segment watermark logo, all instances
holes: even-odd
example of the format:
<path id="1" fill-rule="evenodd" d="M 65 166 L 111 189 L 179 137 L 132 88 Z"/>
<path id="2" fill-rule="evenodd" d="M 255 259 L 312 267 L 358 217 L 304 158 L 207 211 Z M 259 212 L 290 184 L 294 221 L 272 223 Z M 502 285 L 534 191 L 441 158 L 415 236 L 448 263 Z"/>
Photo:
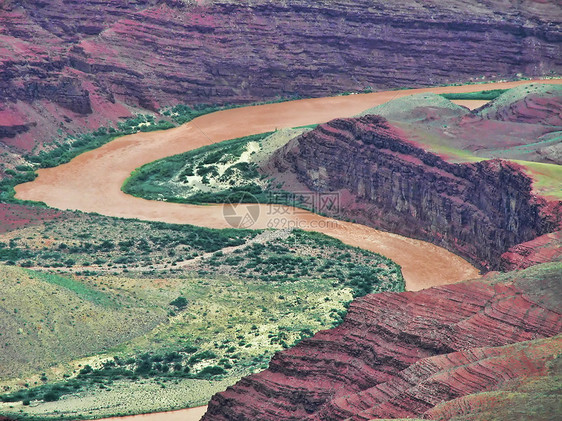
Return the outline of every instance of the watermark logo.
<path id="1" fill-rule="evenodd" d="M 302 215 L 310 212 L 322 215 L 338 215 L 341 209 L 340 196 L 339 192 L 270 192 L 267 199 L 267 207 L 261 207 L 257 198 L 252 194 L 245 192 L 238 192 L 230 195 L 223 206 L 223 215 L 227 223 L 234 228 L 250 228 L 256 224 L 261 212 L 266 212 L 267 219 L 265 223 L 268 228 L 281 229 L 318 229 L 325 228 L 338 223 L 334 220 L 320 217 L 316 219 L 302 218 Z"/>
<path id="2" fill-rule="evenodd" d="M 292 214 L 311 212 L 319 214 L 327 214 L 336 215 L 340 213 L 340 192 L 271 192 L 268 197 L 269 215 Z M 290 209 L 283 205 L 291 206 L 295 209 Z"/>
<path id="3" fill-rule="evenodd" d="M 228 224 L 234 228 L 251 228 L 258 220 L 260 213 L 260 207 L 259 202 L 255 196 L 246 192 L 241 192 L 229 196 L 223 206 L 223 217 Z"/>

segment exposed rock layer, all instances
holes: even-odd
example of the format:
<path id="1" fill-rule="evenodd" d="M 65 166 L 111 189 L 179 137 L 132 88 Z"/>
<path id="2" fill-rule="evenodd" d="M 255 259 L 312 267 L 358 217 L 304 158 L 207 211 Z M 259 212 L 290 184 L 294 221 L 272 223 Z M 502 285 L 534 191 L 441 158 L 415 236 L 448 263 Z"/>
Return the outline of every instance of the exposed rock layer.
<path id="1" fill-rule="evenodd" d="M 562 329 L 559 301 L 543 301 L 542 297 L 551 294 L 560 298 L 560 282 L 543 282 L 536 268 L 520 275 L 510 284 L 493 281 L 476 281 L 434 288 L 417 292 L 371 294 L 352 303 L 344 323 L 337 328 L 321 332 L 291 349 L 277 354 L 266 371 L 245 378 L 225 391 L 214 396 L 204 420 L 340 420 L 345 419 L 364 420 L 373 418 L 419 416 L 441 402 L 480 391 L 493 390 L 518 377 L 544 374 L 546 362 L 556 357 L 560 338 L 546 345 L 535 344 L 499 349 L 495 347 L 557 335 Z M 561 267 L 549 266 L 550 274 L 559 279 Z"/>
<path id="2" fill-rule="evenodd" d="M 559 221 L 557 215 L 551 215 L 546 211 L 556 208 L 537 198 L 531 193 L 531 180 L 519 170 L 518 166 L 507 161 L 493 160 L 470 164 L 452 164 L 406 140 L 400 132 L 381 117 L 368 115 L 359 118 L 334 120 L 290 142 L 273 157 L 274 166 L 282 173 L 295 173 L 300 181 L 313 191 L 330 192 L 340 191 L 341 207 L 337 215 L 354 219 L 361 223 L 412 237 L 418 237 L 448 248 L 462 255 L 481 267 L 490 269 L 499 268 L 501 254 L 510 247 L 554 230 Z"/>
<path id="3" fill-rule="evenodd" d="M 50 139 L 60 127 L 64 131 L 105 122 L 100 116 L 113 119 L 128 114 L 126 106 L 152 110 L 175 103 L 228 103 L 261 100 L 294 95 L 317 96 L 346 91 L 440 84 L 486 78 L 512 77 L 517 74 L 536 76 L 560 73 L 562 62 L 560 51 L 560 14 L 555 1 L 523 2 L 506 7 L 503 1 L 490 0 L 477 3 L 403 0 L 391 3 L 371 0 L 349 1 L 261 0 L 250 2 L 219 0 L 204 2 L 164 0 L 110 1 L 89 0 L 17 1 L 4 1 L 0 13 L 0 78 L 1 108 L 11 109 L 29 123 L 38 123 L 32 131 L 37 139 Z"/>
<path id="4" fill-rule="evenodd" d="M 478 111 L 478 115 L 483 116 L 488 119 L 520 123 L 535 124 L 540 124 L 546 126 L 562 126 L 562 87 L 553 85 L 551 94 L 530 94 L 502 106 L 495 106 L 494 102 L 491 102 Z"/>
<path id="5" fill-rule="evenodd" d="M 562 261 L 562 230 L 543 235 L 528 242 L 519 244 L 511 248 L 501 256 L 501 269 L 505 271 L 528 268 L 537 264 L 556 261 Z"/>
<path id="6" fill-rule="evenodd" d="M 348 395 L 332 401 L 316 415 L 312 419 L 327 421 L 348 418 L 355 421 L 366 421 L 377 418 L 411 418 L 423 414 L 432 419 L 439 418 L 445 411 L 450 413 L 445 419 L 450 419 L 453 411 L 460 416 L 464 411 L 459 411 L 458 404 L 434 411 L 435 406 L 484 391 L 497 390 L 506 387 L 522 378 L 533 376 L 539 378 L 548 375 L 547 364 L 556 358 L 558 349 L 562 344 L 562 336 L 558 335 L 554 338 L 532 341 L 501 347 L 478 348 L 422 359 L 401 372 L 389 381 L 356 394 Z"/>

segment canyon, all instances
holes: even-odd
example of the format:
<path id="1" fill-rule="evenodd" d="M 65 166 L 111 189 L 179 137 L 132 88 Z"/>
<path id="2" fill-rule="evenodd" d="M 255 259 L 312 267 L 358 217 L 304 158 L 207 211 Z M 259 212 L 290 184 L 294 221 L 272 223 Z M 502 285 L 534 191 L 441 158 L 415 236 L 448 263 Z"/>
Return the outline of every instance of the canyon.
<path id="1" fill-rule="evenodd" d="M 300 101 L 230 110 L 204 116 L 174 130 L 125 136 L 57 168 L 40 170 L 37 180 L 17 187 L 17 197 L 42 200 L 61 209 L 72 208 L 123 216 L 226 227 L 218 206 L 193 206 L 144 200 L 123 194 L 119 188 L 130 172 L 144 162 L 235 136 L 316 122 L 328 121 L 309 133 L 290 142 L 270 163 L 292 175 L 296 183 L 318 189 L 337 187 L 349 190 L 347 207 L 356 197 L 348 172 L 357 171 L 357 180 L 363 180 L 363 187 L 355 192 L 369 192 L 364 173 L 371 170 L 352 156 L 371 161 L 385 177 L 386 206 L 403 205 L 395 210 L 421 214 L 427 204 L 426 216 L 410 227 L 412 235 L 437 233 L 437 227 L 444 230 L 442 243 L 487 268 L 531 268 L 449 286 L 450 281 L 477 278 L 477 271 L 457 267 L 463 260 L 451 261 L 452 253 L 438 264 L 434 250 L 423 243 L 389 234 L 382 237 L 369 227 L 338 221 L 338 228 L 324 231 L 351 244 L 376 250 L 401 262 L 410 290 L 442 285 L 417 292 L 369 295 L 353 303 L 344 322 L 338 328 L 325 331 L 274 357 L 267 371 L 245 378 L 211 400 L 205 420 L 238 419 L 288 420 L 313 419 L 370 419 L 374 417 L 466 415 L 467 408 L 482 407 L 496 401 L 477 393 L 493 391 L 503 403 L 509 397 L 500 391 L 519 390 L 513 384 L 532 377 L 545 382 L 557 373 L 556 354 L 562 322 L 560 314 L 560 264 L 546 263 L 559 258 L 556 202 L 536 195 L 531 178 L 522 173 L 519 165 L 500 160 L 458 164 L 450 163 L 407 139 L 403 132 L 377 116 L 349 117 L 368 107 L 411 92 L 394 92 Z M 448 230 L 434 214 L 455 220 L 441 210 L 463 208 L 465 221 L 476 232 L 490 230 L 507 245 L 495 249 L 483 234 L 480 238 L 482 250 L 454 224 Z M 416 179 L 437 187 L 428 202 L 418 201 Z M 301 214 L 297 219 L 311 222 L 321 217 Z M 253 121 L 253 125 L 235 125 L 235 121 Z M 307 158 L 306 166 L 298 164 L 300 156 Z M 334 172 L 321 169 L 323 165 L 332 165 Z M 263 226 L 266 221 L 259 219 L 256 226 Z M 307 144 L 316 147 L 307 152 Z"/>
<path id="2" fill-rule="evenodd" d="M 518 76 L 549 76 L 559 74 L 562 67 L 560 51 L 560 13 L 555 1 L 523 1 L 506 8 L 503 1 L 489 0 L 479 3 L 402 0 L 391 4 L 378 0 L 307 2 L 303 0 L 238 2 L 227 0 L 200 1 L 164 0 L 111 1 L 85 0 L 22 1 L 4 0 L 0 8 L 0 133 L 3 151 L 10 153 L 28 152 L 82 131 L 109 124 L 137 112 L 156 111 L 164 107 L 181 103 L 244 103 L 282 98 L 324 96 L 348 91 L 353 92 L 511 78 Z"/>
<path id="3" fill-rule="evenodd" d="M 307 125 L 319 125 L 279 149 L 261 170 L 293 192 L 338 193 L 338 206 L 319 215 L 289 207 L 280 208 L 291 226 L 326 233 L 351 245 L 380 253 L 401 264 L 407 292 L 370 294 L 352 302 L 343 323 L 276 354 L 265 371 L 247 377 L 212 398 L 208 407 L 132 418 L 136 419 L 175 419 L 189 417 L 210 421 L 233 420 L 368 420 L 380 418 L 471 419 L 555 419 L 559 414 L 562 331 L 562 211 L 561 180 L 562 84 L 562 19 L 559 2 L 551 0 L 504 1 L 372 0 L 251 0 L 0 0 L 0 180 L 29 164 L 27 157 L 72 141 L 79 135 L 144 112 L 169 121 L 163 110 L 176 105 L 275 103 L 219 111 L 166 131 L 125 135 L 55 168 L 39 169 L 35 181 L 16 186 L 16 199 L 42 201 L 52 209 L 22 203 L 0 203 L 0 234 L 34 225 L 78 218 L 80 211 L 119 217 L 231 229 L 221 205 L 200 206 L 147 200 L 125 194 L 120 188 L 132 171 L 149 161 L 242 136 Z M 492 102 L 477 110 L 454 106 L 438 94 L 514 88 L 503 102 Z M 252 228 L 271 228 L 271 208 L 263 203 Z M 545 89 L 521 86 L 527 78 L 549 84 Z M 369 114 L 376 106 L 403 99 L 390 108 Z M 513 81 L 483 85 L 479 82 Z"/>
<path id="4" fill-rule="evenodd" d="M 561 218 L 561 202 L 554 197 L 544 197 L 533 187 L 537 181 L 526 175 L 521 165 L 501 159 L 456 163 L 411 138 L 411 133 L 378 115 L 366 114 L 359 117 L 332 120 L 290 141 L 274 154 L 262 171 L 284 182 L 284 188 L 298 191 L 339 192 L 342 203 L 329 214 L 434 243 L 454 251 L 486 271 L 502 270 L 506 273 L 490 272 L 484 278 L 410 293 L 368 295 L 354 302 L 341 326 L 321 333 L 274 357 L 266 371 L 245 378 L 212 398 L 203 420 L 356 420 L 411 418 L 438 419 L 509 419 L 513 416 L 550 420 L 557 416 L 555 392 L 560 373 L 559 349 L 562 329 L 560 291 L 562 275 Z M 549 113 L 550 107 L 536 106 L 548 102 L 533 95 L 502 108 L 493 103 L 474 112 L 499 121 L 556 123 L 556 113 Z M 440 114 L 426 103 L 419 109 L 403 111 L 413 119 Z M 482 117 L 468 116 L 481 125 Z M 403 110 L 408 98 L 397 108 Z"/>

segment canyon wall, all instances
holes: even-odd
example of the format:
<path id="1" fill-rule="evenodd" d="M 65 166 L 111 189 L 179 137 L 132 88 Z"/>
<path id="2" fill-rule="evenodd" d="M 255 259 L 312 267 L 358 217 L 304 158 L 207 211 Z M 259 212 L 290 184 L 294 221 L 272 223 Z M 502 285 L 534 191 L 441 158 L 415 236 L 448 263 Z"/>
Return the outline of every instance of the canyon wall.
<path id="1" fill-rule="evenodd" d="M 479 3 L 402 0 L 390 3 L 379 0 L 284 1 L 264 0 L 249 2 L 218 0 L 201 2 L 176 0 L 101 1 L 97 0 L 4 0 L 0 7 L 0 111 L 6 113 L 0 124 L 0 131 L 8 145 L 27 149 L 65 133 L 106 123 L 137 110 L 153 110 L 178 103 L 237 103 L 293 96 L 323 96 L 340 92 L 431 85 L 473 80 L 509 78 L 521 74 L 529 76 L 560 74 L 562 67 L 560 17 L 557 1 L 511 3 L 508 9 L 503 1 L 488 0 Z M 11 121 L 23 120 L 27 127 L 9 127 Z"/>
<path id="2" fill-rule="evenodd" d="M 334 215 L 407 236 L 420 238 L 445 247 L 463 256 L 483 269 L 499 269 L 502 254 L 513 246 L 554 230 L 559 223 L 561 217 L 548 211 L 555 208 L 531 193 L 531 179 L 522 173 L 517 165 L 507 161 L 493 160 L 467 164 L 452 164 L 408 141 L 401 132 L 380 116 L 369 115 L 358 118 L 333 120 L 291 141 L 274 155 L 272 162 L 281 179 L 293 173 L 309 190 L 340 193 L 340 208 Z"/>
<path id="3" fill-rule="evenodd" d="M 237 420 L 328 420 L 421 417 L 439 404 L 482 391 L 498 390 L 510 385 L 519 378 L 546 375 L 547 363 L 557 358 L 562 328 L 560 278 L 562 271 L 560 265 L 547 264 L 495 279 L 481 280 L 432 288 L 416 292 L 370 294 L 353 302 L 342 326 L 321 332 L 290 349 L 276 354 L 266 371 L 247 377 L 212 398 L 204 421 Z M 543 342 L 539 338 L 553 338 Z"/>

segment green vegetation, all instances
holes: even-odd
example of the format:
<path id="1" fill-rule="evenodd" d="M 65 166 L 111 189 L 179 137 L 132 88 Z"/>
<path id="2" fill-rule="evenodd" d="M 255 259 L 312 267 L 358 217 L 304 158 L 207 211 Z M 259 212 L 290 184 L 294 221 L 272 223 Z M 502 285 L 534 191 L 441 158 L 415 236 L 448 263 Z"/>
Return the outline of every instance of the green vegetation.
<path id="1" fill-rule="evenodd" d="M 182 104 L 161 110 L 161 114 L 172 119 L 178 125 L 184 124 L 194 119 L 203 115 L 218 111 L 223 109 L 239 107 L 240 105 L 221 106 L 213 105 L 196 105 L 192 107 Z"/>
<path id="2" fill-rule="evenodd" d="M 285 238 L 278 239 L 272 244 L 255 243 L 228 255 L 216 253 L 206 260 L 206 264 L 216 273 L 232 274 L 237 273 L 251 279 L 258 279 L 266 283 L 283 282 L 296 282 L 302 279 L 321 279 L 332 282 L 333 287 L 340 285 L 351 289 L 354 297 L 362 296 L 374 292 L 404 290 L 404 285 L 398 267 L 385 257 L 345 245 L 340 241 L 318 233 L 295 230 Z M 306 248 L 306 254 L 298 251 Z"/>
<path id="3" fill-rule="evenodd" d="M 243 376 L 264 368 L 275 352 L 288 347 L 320 330 L 339 324 L 352 297 L 349 287 L 335 279 L 315 279 L 307 277 L 296 281 L 251 279 L 234 276 L 213 276 L 158 279 L 148 278 L 96 277 L 95 283 L 109 294 L 118 293 L 133 308 L 140 302 L 147 308 L 156 307 L 159 312 L 168 311 L 168 317 L 150 331 L 106 350 L 100 356 L 78 366 L 74 363 L 64 372 L 71 376 L 65 380 L 47 369 L 44 383 L 6 392 L 0 399 L 6 402 L 30 401 L 30 413 L 44 409 L 50 416 L 59 417 L 77 392 L 82 396 L 101 396 L 124 383 L 129 383 L 133 391 L 156 384 L 173 386 L 178 382 L 204 382 L 210 385 L 216 384 L 223 388 Z M 60 330 L 58 314 L 68 310 L 62 306 L 52 306 L 55 313 L 49 316 Z M 174 304 L 179 295 L 190 303 L 179 312 Z M 119 412 L 128 407 L 122 403 L 136 400 L 122 391 Z M 42 344 L 42 348 L 47 355 L 55 349 L 55 342 Z M 350 261 L 364 259 L 362 255 L 350 249 Z M 212 389 L 200 399 L 207 399 L 218 390 Z M 58 405 L 42 406 L 44 401 L 56 401 Z M 108 415 L 117 410 L 110 408 L 108 412 L 95 412 L 100 415 Z M 96 306 L 89 310 L 101 313 L 104 309 Z M 31 327 L 20 324 L 22 331 L 27 332 Z M 21 313 L 27 313 L 24 304 L 20 301 Z M 103 339 L 103 333 L 97 332 L 97 340 Z M 82 415 L 86 412 L 78 407 L 76 413 Z M 149 405 L 140 410 L 154 410 Z M 77 419 L 76 415 L 69 415 L 68 419 Z"/>
<path id="4" fill-rule="evenodd" d="M 117 273 L 126 270 L 142 270 L 151 272 L 158 268 L 172 269 L 182 262 L 206 253 L 211 253 L 226 247 L 239 246 L 259 234 L 259 231 L 232 229 L 217 230 L 192 226 L 111 218 L 98 215 L 80 215 L 64 221 L 51 222 L 5 234 L 0 237 L 0 260 L 6 264 L 27 267 L 52 268 L 65 271 L 81 268 L 82 274 L 89 275 L 101 270 Z"/>
<path id="5" fill-rule="evenodd" d="M 0 282 L 2 289 L 0 300 L 0 311 L 3 315 L 0 336 L 0 365 L 1 381 L 22 376 L 32 376 L 28 383 L 43 382 L 37 374 L 61 364 L 69 370 L 68 364 L 77 358 L 98 353 L 106 349 L 144 334 L 166 321 L 171 297 L 167 296 L 156 305 L 142 295 L 123 291 L 119 284 L 109 288 L 103 278 L 66 276 L 38 272 L 13 266 L 0 266 Z M 47 377 L 52 381 L 52 373 Z"/>
<path id="6" fill-rule="evenodd" d="M 183 309 L 187 306 L 188 302 L 186 298 L 181 296 L 180 296 L 171 302 L 170 303 L 171 306 L 175 306 L 178 310 L 182 310 Z"/>
<path id="7" fill-rule="evenodd" d="M 495 89 L 493 90 L 485 90 L 476 92 L 458 93 L 451 93 L 442 94 L 440 95 L 449 100 L 484 100 L 489 101 L 495 99 L 508 90 L 509 89 Z"/>
<path id="8" fill-rule="evenodd" d="M 272 133 L 265 133 L 258 135 L 248 136 L 202 147 L 195 150 L 169 157 L 149 163 L 134 171 L 124 184 L 122 190 L 129 194 L 150 199 L 165 199 L 171 202 L 200 204 L 205 203 L 224 203 L 227 199 L 235 201 L 244 197 L 249 194 L 254 196 L 261 202 L 267 202 L 267 190 L 271 187 L 271 182 L 258 173 L 258 165 L 251 161 L 251 146 L 255 145 L 257 150 L 261 141 L 268 137 Z"/>
<path id="9" fill-rule="evenodd" d="M 525 161 L 515 160 L 513 161 L 523 166 L 525 173 L 533 179 L 533 187 L 534 191 L 542 195 L 554 197 L 559 200 L 562 199 L 562 190 L 560 187 L 560 182 L 562 179 L 562 166 L 554 164 Z"/>
<path id="10" fill-rule="evenodd" d="M 117 305 L 105 293 L 89 286 L 75 279 L 61 276 L 56 274 L 26 270 L 29 276 L 36 279 L 41 282 L 46 282 L 63 287 L 74 293 L 80 299 L 88 301 L 96 305 L 104 307 L 114 307 Z"/>
<path id="11" fill-rule="evenodd" d="M 38 176 L 34 171 L 34 170 L 27 167 L 19 167 L 14 170 L 6 170 L 5 173 L 6 176 L 0 180 L 0 202 L 11 203 L 15 202 L 19 203 L 32 204 L 37 205 L 39 202 L 22 201 L 15 199 L 15 192 L 14 188 L 16 185 L 32 181 Z"/>
<path id="12" fill-rule="evenodd" d="M 216 230 L 186 225 L 180 225 L 113 218 L 95 215 L 82 215 L 73 219 L 48 223 L 23 229 L 0 236 L 0 258 L 6 264 L 32 268 L 51 268 L 63 273 L 67 272 L 90 276 L 100 274 L 124 274 L 150 277 L 160 274 L 195 272 L 200 276 L 233 275 L 266 282 L 275 281 L 292 282 L 304 278 L 322 278 L 346 283 L 353 290 L 355 295 L 363 295 L 372 291 L 373 286 L 383 279 L 383 290 L 401 288 L 401 286 L 386 284 L 387 275 L 399 274 L 394 265 L 384 257 L 345 245 L 339 241 L 321 234 L 296 230 L 263 242 L 250 243 L 259 235 L 267 237 L 273 232 L 233 229 Z M 66 287 L 89 300 L 97 300 L 91 291 L 77 289 L 80 285 L 50 274 L 37 274 L 45 281 Z M 176 298 L 176 304 L 182 304 L 181 296 Z"/>
<path id="13" fill-rule="evenodd" d="M 70 394 L 62 395 L 58 401 L 38 405 L 37 401 L 29 400 L 30 405 L 23 405 L 19 402 L 9 403 L 0 403 L 1 413 L 7 415 L 12 419 L 30 421 L 94 419 L 111 416 L 123 416 L 142 413 L 163 411 L 205 405 L 211 395 L 224 390 L 238 379 L 228 377 L 222 380 L 215 379 L 209 380 L 182 378 L 165 378 L 160 381 L 149 379 L 132 382 L 128 380 L 116 380 L 108 384 L 104 378 Z"/>
<path id="14" fill-rule="evenodd" d="M 6 330 L 0 334 L 0 372 L 8 373 L 1 384 L 5 392 L 0 399 L 23 410 L 24 416 L 77 419 L 92 411 L 97 416 L 171 409 L 181 406 L 201 404 L 213 394 L 246 375 L 264 368 L 275 352 L 289 347 L 320 330 L 340 324 L 352 298 L 371 292 L 405 289 L 399 266 L 382 256 L 345 245 L 338 240 L 317 233 L 206 229 L 197 227 L 111 218 L 97 215 L 78 215 L 74 218 L 21 229 L 0 236 L 4 259 L 10 259 L 11 266 L 0 266 L 0 279 L 3 289 L 0 311 L 10 316 L 3 321 Z M 95 399 L 108 399 L 120 403 L 86 410 Z M 148 391 L 160 400 L 139 405 L 137 397 Z M 169 386 L 176 390 L 189 390 L 188 397 L 158 391 Z M 27 386 L 8 381 L 10 377 L 26 378 Z M 15 266 L 50 268 L 50 273 Z M 66 412 L 69 405 L 76 410 Z"/>

